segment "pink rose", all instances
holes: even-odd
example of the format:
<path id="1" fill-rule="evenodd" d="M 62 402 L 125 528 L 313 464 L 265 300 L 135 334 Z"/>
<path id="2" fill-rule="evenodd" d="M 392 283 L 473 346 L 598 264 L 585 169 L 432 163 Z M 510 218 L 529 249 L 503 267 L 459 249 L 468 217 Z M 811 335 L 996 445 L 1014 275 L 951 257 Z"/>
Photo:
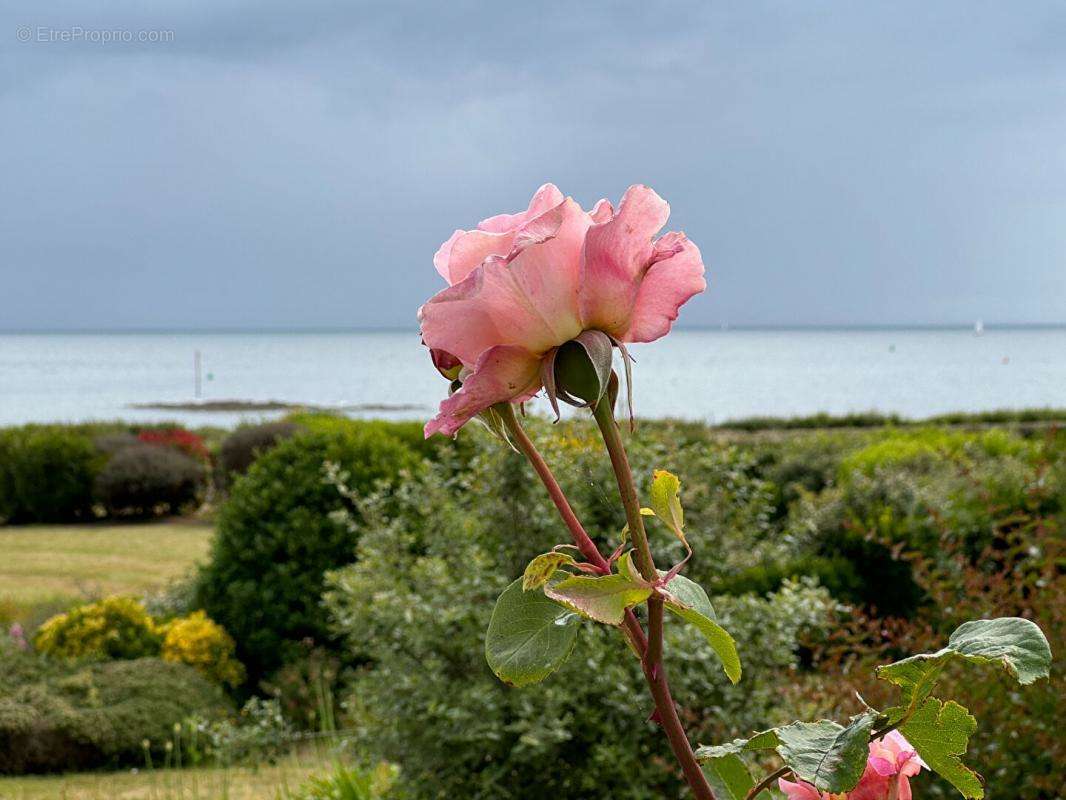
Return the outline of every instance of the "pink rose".
<path id="1" fill-rule="evenodd" d="M 462 387 L 441 403 L 439 414 L 426 425 L 426 437 L 439 432 L 450 436 L 479 412 L 499 402 L 522 402 L 541 389 L 540 364 L 545 354 L 589 329 L 602 331 L 621 342 L 651 342 L 668 333 L 681 305 L 706 288 L 700 250 L 681 233 L 668 233 L 654 240 L 669 216 L 669 205 L 648 187 L 638 185 L 628 188 L 617 211 L 604 199 L 589 213 L 549 183 L 537 190 L 526 211 L 495 216 L 481 222 L 474 231 L 457 230 L 434 255 L 434 265 L 450 285 L 427 302 L 418 312 L 425 346 L 447 354 L 462 364 Z"/>
<path id="2" fill-rule="evenodd" d="M 792 782 L 782 779 L 778 781 L 779 787 L 789 800 L 913 800 L 908 779 L 918 774 L 925 765 L 913 748 L 898 731 L 891 731 L 880 739 L 870 743 L 867 765 L 857 787 L 845 794 L 819 793 L 813 785 L 803 781 Z"/>
<path id="3" fill-rule="evenodd" d="M 859 784 L 849 795 L 849 800 L 911 800 L 912 795 L 908 779 L 918 774 L 921 769 L 926 766 L 906 739 L 897 731 L 891 731 L 879 740 L 871 742 L 867 765 Z"/>

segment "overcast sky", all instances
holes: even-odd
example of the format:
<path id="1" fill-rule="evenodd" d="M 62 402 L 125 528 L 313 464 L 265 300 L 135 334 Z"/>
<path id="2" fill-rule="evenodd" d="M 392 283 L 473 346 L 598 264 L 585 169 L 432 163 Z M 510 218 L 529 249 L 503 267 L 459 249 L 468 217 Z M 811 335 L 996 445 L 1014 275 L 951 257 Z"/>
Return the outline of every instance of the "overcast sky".
<path id="1" fill-rule="evenodd" d="M 682 312 L 683 324 L 885 324 L 985 322 L 1066 322 L 1066 2 L 687 2 L 683 3 L 249 2 L 6 2 L 0 13 L 0 329 L 227 327 L 413 327 L 416 307 L 442 285 L 431 264 L 433 251 L 457 227 L 472 227 L 481 217 L 522 208 L 539 184 L 551 180 L 583 204 L 620 196 L 629 183 L 648 183 L 672 204 L 670 228 L 683 229 L 703 250 L 711 288 Z M 134 41 L 56 41 L 77 29 L 131 36 Z"/>

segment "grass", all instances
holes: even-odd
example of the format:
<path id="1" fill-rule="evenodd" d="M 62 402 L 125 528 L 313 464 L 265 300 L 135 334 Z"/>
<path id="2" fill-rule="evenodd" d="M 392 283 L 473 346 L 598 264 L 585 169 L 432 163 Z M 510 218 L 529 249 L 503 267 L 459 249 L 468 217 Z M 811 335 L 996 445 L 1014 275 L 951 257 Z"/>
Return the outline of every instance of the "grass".
<path id="1" fill-rule="evenodd" d="M 252 767 L 162 769 L 115 772 L 79 773 L 56 776 L 33 776 L 0 778 L 0 800 L 284 800 L 311 775 L 320 775 L 330 771 L 333 763 L 326 752 L 309 750 L 290 754 L 274 765 L 262 764 Z"/>
<path id="2" fill-rule="evenodd" d="M 196 520 L 181 519 L 148 523 L 21 526 L 0 527 L 0 620 L 22 620 L 31 610 L 49 607 L 58 608 L 75 601 L 121 593 L 141 594 L 164 586 L 167 582 L 184 574 L 207 554 L 212 533 L 211 524 Z"/>

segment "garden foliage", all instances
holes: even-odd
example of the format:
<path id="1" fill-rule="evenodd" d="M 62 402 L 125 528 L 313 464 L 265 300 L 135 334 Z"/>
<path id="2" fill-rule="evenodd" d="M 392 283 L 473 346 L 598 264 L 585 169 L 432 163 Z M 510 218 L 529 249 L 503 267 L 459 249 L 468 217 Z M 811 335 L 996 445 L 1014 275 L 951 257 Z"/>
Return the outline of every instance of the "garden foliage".
<path id="1" fill-rule="evenodd" d="M 50 661 L 31 653 L 0 645 L 0 774 L 144 765 L 146 741 L 153 756 L 161 759 L 174 727 L 193 714 L 217 716 L 229 706 L 220 689 L 188 666 L 149 658 L 88 663 Z"/>
<path id="2" fill-rule="evenodd" d="M 199 577 L 199 604 L 235 638 L 239 660 L 247 667 L 251 687 L 299 653 L 304 641 L 328 642 L 331 637 L 320 604 L 324 573 L 352 560 L 359 534 L 338 523 L 333 514 L 350 504 L 325 479 L 325 464 L 334 464 L 348 475 L 349 484 L 357 494 L 369 493 L 419 467 L 420 458 L 385 427 L 338 422 L 332 431 L 309 431 L 278 443 L 233 484 L 229 497 L 220 512 L 211 557 Z"/>

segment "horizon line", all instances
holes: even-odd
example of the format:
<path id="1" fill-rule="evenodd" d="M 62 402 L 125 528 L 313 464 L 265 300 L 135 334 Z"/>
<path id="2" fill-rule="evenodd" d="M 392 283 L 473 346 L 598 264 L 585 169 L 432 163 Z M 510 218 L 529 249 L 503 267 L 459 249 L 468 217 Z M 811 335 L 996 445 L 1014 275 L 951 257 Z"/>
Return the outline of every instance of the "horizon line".
<path id="1" fill-rule="evenodd" d="M 403 326 L 298 326 L 176 326 L 172 327 L 160 326 L 41 328 L 0 328 L 0 335 L 155 335 L 178 334 L 285 334 L 406 333 L 417 334 L 419 329 Z M 978 323 L 786 323 L 677 325 L 675 331 L 712 332 L 749 331 L 838 331 L 974 330 Z M 981 323 L 982 330 L 1050 330 L 1066 328 L 1065 322 L 1007 322 Z"/>

